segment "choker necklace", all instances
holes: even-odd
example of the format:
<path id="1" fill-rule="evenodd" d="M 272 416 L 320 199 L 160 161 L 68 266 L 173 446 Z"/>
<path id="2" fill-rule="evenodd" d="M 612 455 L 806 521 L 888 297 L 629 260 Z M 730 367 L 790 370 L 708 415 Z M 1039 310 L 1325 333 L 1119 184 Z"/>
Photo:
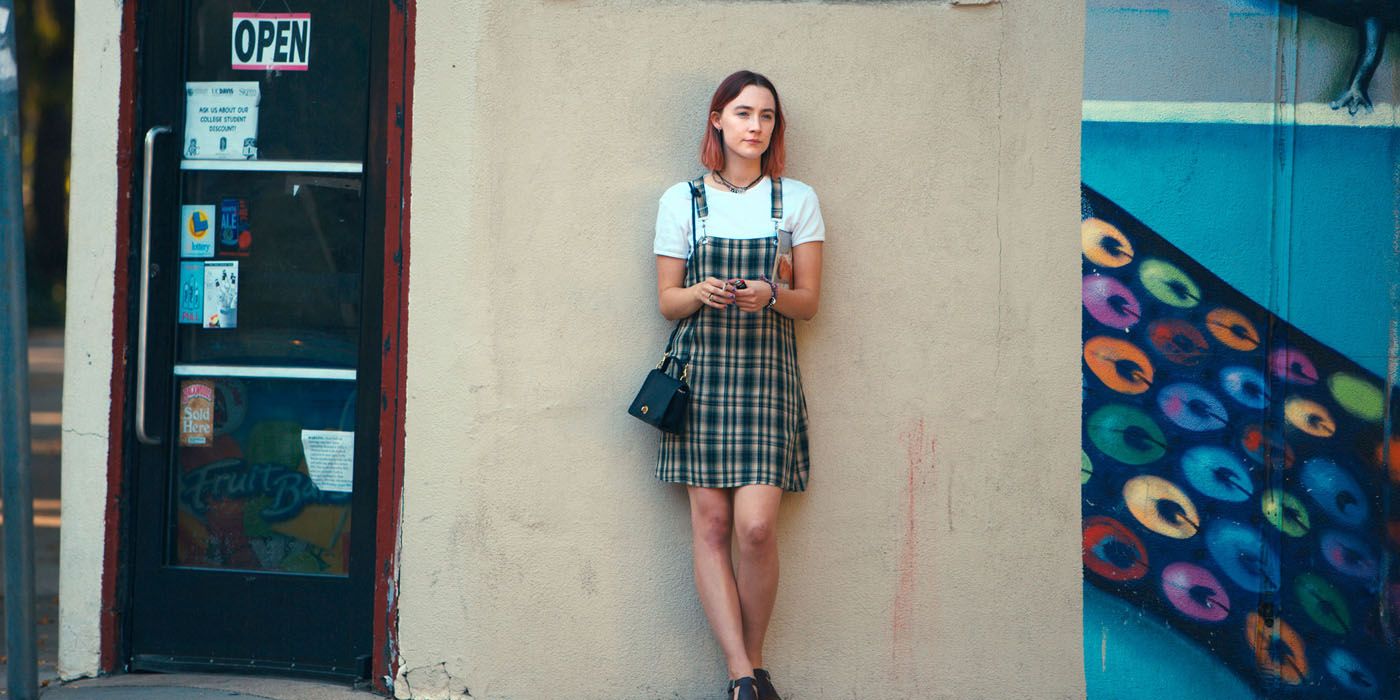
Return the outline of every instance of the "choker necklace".
<path id="1" fill-rule="evenodd" d="M 712 172 L 717 180 L 729 189 L 730 193 L 742 194 L 762 180 L 764 176 L 761 174 L 754 180 L 747 185 L 743 186 L 738 186 L 730 182 L 717 170 Z"/>

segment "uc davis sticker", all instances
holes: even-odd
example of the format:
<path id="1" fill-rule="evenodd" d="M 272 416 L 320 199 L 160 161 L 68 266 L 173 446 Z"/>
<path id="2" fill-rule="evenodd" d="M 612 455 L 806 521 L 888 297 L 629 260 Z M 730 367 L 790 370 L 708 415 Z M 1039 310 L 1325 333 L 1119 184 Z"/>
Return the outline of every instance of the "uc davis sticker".
<path id="1" fill-rule="evenodd" d="M 200 380 L 188 380 L 181 383 L 180 393 L 179 446 L 208 446 L 213 442 L 213 420 L 214 388 L 210 383 Z"/>
<path id="2" fill-rule="evenodd" d="M 236 13 L 232 17 L 231 67 L 235 70 L 308 70 L 310 42 L 310 13 Z"/>
<path id="3" fill-rule="evenodd" d="M 213 257 L 215 249 L 215 205 L 183 205 L 181 221 L 181 258 L 206 258 Z"/>

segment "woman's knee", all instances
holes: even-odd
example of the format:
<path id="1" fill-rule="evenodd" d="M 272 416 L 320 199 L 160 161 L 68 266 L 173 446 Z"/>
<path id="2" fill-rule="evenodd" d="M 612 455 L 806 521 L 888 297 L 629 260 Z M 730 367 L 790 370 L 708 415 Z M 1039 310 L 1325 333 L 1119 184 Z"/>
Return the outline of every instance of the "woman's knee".
<path id="1" fill-rule="evenodd" d="M 740 547 L 746 549 L 759 549 L 773 546 L 775 539 L 775 524 L 771 519 L 763 518 L 747 518 L 739 520 L 736 524 L 737 537 Z"/>
<path id="2" fill-rule="evenodd" d="M 692 514 L 692 526 L 695 538 L 699 542 L 714 548 L 729 548 L 731 539 L 731 514 L 728 508 L 701 508 Z"/>

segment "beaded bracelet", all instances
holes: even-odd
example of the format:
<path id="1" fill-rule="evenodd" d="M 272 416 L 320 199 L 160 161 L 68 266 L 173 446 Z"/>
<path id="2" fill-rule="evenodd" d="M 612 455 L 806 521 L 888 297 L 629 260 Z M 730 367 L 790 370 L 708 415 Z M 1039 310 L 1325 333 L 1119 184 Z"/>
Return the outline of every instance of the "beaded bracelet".
<path id="1" fill-rule="evenodd" d="M 770 286 L 771 293 L 770 300 L 766 306 L 771 308 L 776 302 L 778 287 L 776 283 L 765 275 L 759 278 Z"/>

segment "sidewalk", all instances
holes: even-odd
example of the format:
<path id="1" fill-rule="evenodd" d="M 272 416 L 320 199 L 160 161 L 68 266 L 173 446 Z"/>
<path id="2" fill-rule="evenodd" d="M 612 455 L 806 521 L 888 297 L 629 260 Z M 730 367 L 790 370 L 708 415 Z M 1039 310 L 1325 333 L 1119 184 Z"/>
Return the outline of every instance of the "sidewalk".
<path id="1" fill-rule="evenodd" d="M 163 674 L 131 673 L 98 678 L 83 679 L 63 684 L 54 683 L 40 691 L 41 700 L 202 700 L 216 698 L 253 698 L 267 700 L 371 700 L 382 697 L 370 691 L 354 689 L 343 685 L 257 676 L 194 674 Z"/>

